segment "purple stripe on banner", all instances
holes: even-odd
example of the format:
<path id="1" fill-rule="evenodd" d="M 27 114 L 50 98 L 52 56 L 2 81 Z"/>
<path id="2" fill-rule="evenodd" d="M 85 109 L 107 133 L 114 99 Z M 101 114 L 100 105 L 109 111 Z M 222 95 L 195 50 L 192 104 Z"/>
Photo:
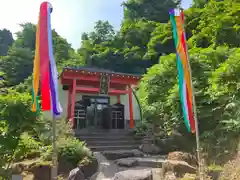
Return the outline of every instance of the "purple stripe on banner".
<path id="1" fill-rule="evenodd" d="M 51 103 L 52 101 L 52 110 L 54 115 L 60 115 L 60 114 L 57 110 L 56 99 L 56 95 L 54 85 L 53 79 L 52 75 L 50 75 L 50 87 L 52 100 Z M 50 71 L 50 74 L 52 73 L 52 69 L 50 65 L 49 67 Z"/>
<path id="2" fill-rule="evenodd" d="M 52 37 L 51 24 L 50 22 L 51 18 L 50 13 L 51 15 L 51 8 L 52 8 L 50 3 L 49 2 L 48 13 L 48 41 L 49 51 L 50 67 L 50 85 L 52 101 L 52 110 L 54 115 L 57 116 L 61 114 L 62 110 L 62 109 L 59 102 L 58 95 L 58 78 L 56 66 L 53 54 L 52 47 Z"/>
<path id="3" fill-rule="evenodd" d="M 174 14 L 174 9 L 171 9 L 169 12 L 170 15 Z"/>
<path id="4" fill-rule="evenodd" d="M 56 96 L 53 77 L 53 70 L 51 65 L 51 61 L 50 64 L 49 68 L 50 72 L 50 88 L 51 94 L 52 100 L 51 98 L 52 106 L 52 110 L 54 115 L 59 115 L 59 112 L 57 110 L 56 100 Z M 50 30 L 51 32 L 50 23 L 50 16 L 51 12 L 49 6 L 48 8 L 48 45 L 50 40 L 51 40 L 51 38 L 50 35 L 51 37 Z M 49 57 L 50 59 L 50 48 L 51 48 L 49 45 L 49 51 L 48 49 Z"/>

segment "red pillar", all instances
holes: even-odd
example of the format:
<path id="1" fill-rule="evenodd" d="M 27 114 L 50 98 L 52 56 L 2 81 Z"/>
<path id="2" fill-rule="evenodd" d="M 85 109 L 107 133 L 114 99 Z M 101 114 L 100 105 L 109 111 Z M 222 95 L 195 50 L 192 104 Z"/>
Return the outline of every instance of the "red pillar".
<path id="1" fill-rule="evenodd" d="M 117 95 L 117 103 L 121 104 L 119 103 L 121 103 L 120 95 Z"/>
<path id="2" fill-rule="evenodd" d="M 71 93 L 72 89 L 69 85 L 68 92 L 68 99 L 67 112 L 67 118 L 70 119 L 71 117 Z"/>
<path id="3" fill-rule="evenodd" d="M 129 84 L 128 88 L 128 92 L 129 102 L 129 108 L 130 122 L 130 128 L 134 128 L 133 112 L 133 108 L 132 95 L 132 90 Z"/>
<path id="4" fill-rule="evenodd" d="M 73 124 L 75 123 L 73 122 L 74 120 L 74 116 L 75 102 L 76 88 L 76 79 L 73 79 L 73 83 L 71 95 L 71 105 L 70 118 Z"/>

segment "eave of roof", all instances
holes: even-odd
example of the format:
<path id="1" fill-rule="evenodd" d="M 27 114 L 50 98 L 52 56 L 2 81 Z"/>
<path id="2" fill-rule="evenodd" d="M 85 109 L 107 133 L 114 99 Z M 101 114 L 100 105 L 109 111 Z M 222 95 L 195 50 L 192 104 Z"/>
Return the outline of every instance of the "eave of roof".
<path id="1" fill-rule="evenodd" d="M 80 66 L 78 67 L 64 67 L 62 72 L 64 72 L 66 70 L 81 71 L 94 72 L 101 73 L 105 73 L 114 74 L 127 76 L 142 77 L 142 75 L 138 74 L 132 74 L 128 73 L 116 72 L 111 70 L 99 68 L 92 67 Z"/>

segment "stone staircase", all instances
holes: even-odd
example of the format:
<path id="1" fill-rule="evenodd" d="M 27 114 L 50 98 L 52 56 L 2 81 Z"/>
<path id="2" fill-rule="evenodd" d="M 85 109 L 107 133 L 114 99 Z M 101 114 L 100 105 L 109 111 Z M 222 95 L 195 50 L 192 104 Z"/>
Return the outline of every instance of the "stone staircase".
<path id="1" fill-rule="evenodd" d="M 137 149 L 140 144 L 141 144 L 141 140 L 139 139 L 135 139 L 133 132 L 129 130 L 125 130 L 113 129 L 109 130 L 99 129 L 83 129 L 85 130 L 75 131 L 75 137 L 82 141 L 85 141 L 88 147 L 93 151 L 98 152 L 116 150 L 126 150 Z"/>

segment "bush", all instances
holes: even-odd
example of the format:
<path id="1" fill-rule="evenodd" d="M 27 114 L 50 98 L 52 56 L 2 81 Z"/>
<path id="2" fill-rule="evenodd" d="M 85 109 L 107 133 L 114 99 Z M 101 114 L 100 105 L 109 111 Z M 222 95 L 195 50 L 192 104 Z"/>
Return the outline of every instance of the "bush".
<path id="1" fill-rule="evenodd" d="M 14 155 L 15 159 L 15 161 L 20 160 L 26 158 L 32 158 L 40 156 L 41 148 L 41 143 L 37 141 L 26 133 L 23 133 L 20 138 L 20 140 Z"/>
<path id="2" fill-rule="evenodd" d="M 239 180 L 240 174 L 240 158 L 237 159 L 229 162 L 224 166 L 224 169 L 220 177 L 220 180 Z"/>
<path id="3" fill-rule="evenodd" d="M 148 129 L 149 125 L 147 122 L 142 122 L 138 124 L 137 124 L 134 129 L 134 132 L 136 136 L 140 136 L 141 137 L 145 135 Z"/>
<path id="4" fill-rule="evenodd" d="M 92 153 L 86 146 L 84 142 L 82 142 L 75 138 L 71 137 L 72 138 L 64 138 L 58 139 L 57 143 L 58 151 L 58 160 L 66 161 L 75 167 L 83 160 L 87 158 L 87 159 L 91 159 L 92 157 Z M 48 161 L 52 160 L 51 159 L 52 151 L 52 146 L 46 146 L 46 149 L 42 156 L 43 160 Z"/>
<path id="5" fill-rule="evenodd" d="M 52 136 L 52 120 L 48 119 L 41 118 L 36 129 L 37 136 L 39 137 L 39 141 L 43 142 L 43 144 L 47 146 L 52 144 L 52 141 L 50 137 Z M 73 136 L 73 132 L 71 127 L 69 123 L 64 119 L 57 119 L 56 122 L 56 133 L 57 139 L 59 139 L 69 137 L 69 138 Z"/>
<path id="6" fill-rule="evenodd" d="M 39 114 L 32 112 L 31 109 L 32 100 L 30 94 L 26 93 L 18 93 L 12 90 L 8 90 L 8 94 L 0 94 L 0 166 L 5 167 L 14 161 L 15 156 L 14 155 L 20 141 L 20 138 L 23 133 L 26 132 L 32 133 L 33 128 L 37 121 Z"/>
<path id="7" fill-rule="evenodd" d="M 73 137 L 73 133 L 69 123 L 64 119 L 60 119 L 56 121 L 56 131 L 58 154 L 58 160 L 62 162 L 66 162 L 71 164 L 75 168 L 84 158 L 91 159 L 92 155 L 90 150 L 86 147 L 85 143 L 80 141 L 77 139 Z M 45 148 L 42 152 L 41 158 L 46 161 L 51 161 L 52 157 L 52 143 L 51 139 L 52 135 L 52 120 L 49 120 L 43 119 L 42 122 L 45 125 L 40 127 L 37 131 L 38 131 L 40 141 L 44 143 L 44 148 Z"/>
<path id="8" fill-rule="evenodd" d="M 86 147 L 85 143 L 78 140 L 74 138 L 68 138 L 66 139 L 60 139 L 58 143 L 58 155 L 59 159 L 61 159 L 66 160 L 66 161 L 71 163 L 72 165 L 76 166 L 86 157 L 92 157 L 92 154 L 90 150 Z"/>

